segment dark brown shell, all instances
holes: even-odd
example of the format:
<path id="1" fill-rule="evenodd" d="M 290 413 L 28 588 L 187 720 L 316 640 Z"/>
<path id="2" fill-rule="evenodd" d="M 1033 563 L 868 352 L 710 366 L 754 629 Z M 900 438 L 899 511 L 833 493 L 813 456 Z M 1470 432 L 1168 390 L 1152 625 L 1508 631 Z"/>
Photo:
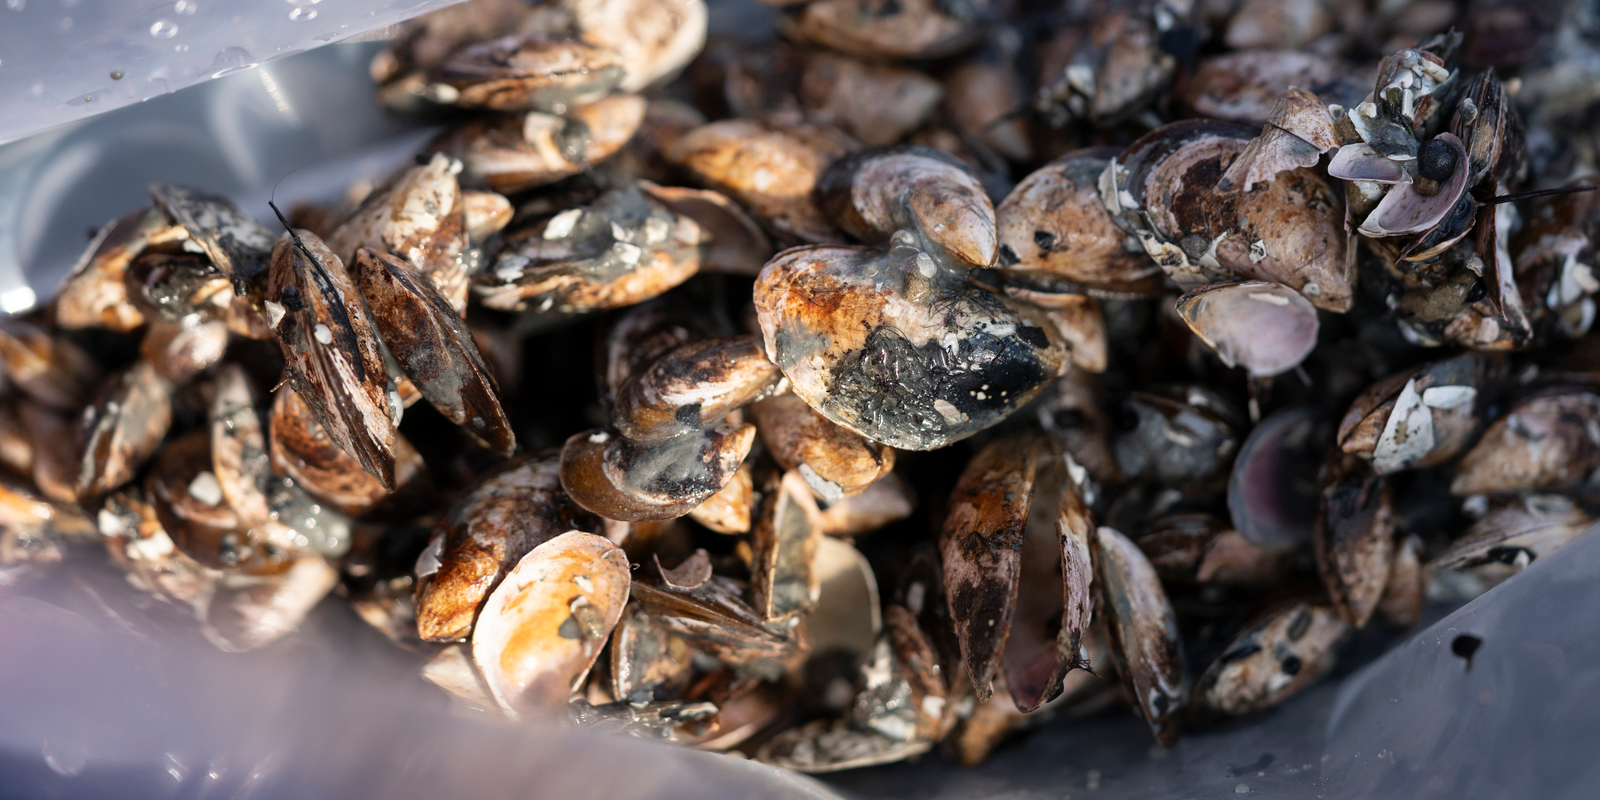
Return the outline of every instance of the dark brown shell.
<path id="1" fill-rule="evenodd" d="M 361 468 L 360 462 L 343 450 L 318 421 L 310 407 L 297 392 L 284 386 L 275 393 L 269 428 L 270 455 L 274 471 L 291 479 L 307 492 L 352 516 L 360 516 L 392 494 L 375 476 Z M 421 458 L 403 435 L 396 433 L 395 448 L 395 480 L 399 486 L 411 485 L 423 471 Z"/>
<path id="2" fill-rule="evenodd" d="M 1189 688 L 1175 616 L 1154 569 L 1135 544 L 1113 529 L 1101 526 L 1093 540 L 1094 572 L 1111 639 L 1111 651 L 1125 689 L 1161 745 L 1171 747 L 1179 737 L 1179 714 L 1188 701 Z"/>
<path id="3" fill-rule="evenodd" d="M 1231 715 L 1241 715 L 1270 708 L 1309 686 L 1331 672 L 1337 661 L 1340 647 L 1349 637 L 1350 627 L 1329 607 L 1297 603 L 1275 612 L 1256 622 L 1239 635 L 1204 673 L 1195 687 L 1195 702 L 1203 708 Z"/>
<path id="4" fill-rule="evenodd" d="M 410 265 L 391 255 L 360 247 L 352 266 L 352 275 L 366 301 L 371 318 L 389 352 L 427 400 L 446 417 L 503 454 L 510 455 L 515 449 L 515 436 L 501 406 L 496 383 L 464 321 L 434 288 L 420 281 Z"/>
<path id="5" fill-rule="evenodd" d="M 1395 516 L 1391 506 L 1390 490 L 1384 478 L 1373 473 L 1367 463 L 1335 451 L 1323 476 L 1323 494 L 1313 547 L 1321 576 L 1336 610 L 1352 627 L 1362 628 L 1372 615 L 1382 595 L 1389 576 L 1394 547 Z"/>
<path id="6" fill-rule="evenodd" d="M 272 231 L 244 212 L 226 198 L 172 185 L 153 184 L 149 191 L 156 204 L 187 230 L 190 239 L 201 247 L 213 266 L 233 284 L 235 295 L 244 296 L 259 288 L 273 259 L 274 239 Z"/>
<path id="7" fill-rule="evenodd" d="M 390 409 L 389 382 L 378 339 L 361 296 L 339 257 L 311 233 L 302 231 L 285 233 L 274 248 L 271 273 L 266 294 L 272 326 L 284 351 L 287 381 L 299 393 L 329 436 L 387 489 L 396 488 L 395 446 L 398 409 Z"/>
<path id="8" fill-rule="evenodd" d="M 427 163 L 411 167 L 395 177 L 391 183 L 372 192 L 352 215 L 327 238 L 327 245 L 352 271 L 358 250 L 363 247 L 397 256 L 430 281 L 436 291 L 448 299 L 458 314 L 465 309 L 468 281 L 464 259 L 467 246 L 465 198 L 455 178 L 461 164 L 438 152 Z"/>
<path id="9" fill-rule="evenodd" d="M 131 480 L 160 445 L 172 422 L 171 386 L 146 362 L 141 361 L 111 380 L 97 400 L 85 408 L 76 425 L 75 444 L 79 458 L 74 488 L 76 496 L 85 500 L 96 498 Z"/>

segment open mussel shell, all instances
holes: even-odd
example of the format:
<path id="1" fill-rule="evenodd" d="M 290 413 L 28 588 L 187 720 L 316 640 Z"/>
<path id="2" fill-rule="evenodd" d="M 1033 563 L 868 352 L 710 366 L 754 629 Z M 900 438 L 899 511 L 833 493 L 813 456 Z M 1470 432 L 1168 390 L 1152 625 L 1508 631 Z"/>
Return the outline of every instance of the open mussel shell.
<path id="1" fill-rule="evenodd" d="M 1321 177 L 1305 167 L 1281 172 L 1256 192 L 1221 194 L 1214 190 L 1224 171 L 1252 137 L 1248 129 L 1212 120 L 1185 120 L 1160 127 L 1130 145 L 1109 167 L 1101 182 L 1102 199 L 1113 215 L 1127 219 L 1147 252 L 1181 286 L 1188 288 L 1232 276 L 1281 283 L 1305 295 L 1317 307 L 1336 312 L 1347 311 L 1353 301 L 1345 264 L 1345 236 L 1339 202 Z"/>
<path id="2" fill-rule="evenodd" d="M 375 476 L 385 489 L 395 489 L 395 447 L 398 408 L 391 408 L 388 374 L 380 351 L 381 345 L 361 297 L 339 257 L 309 231 L 292 230 L 282 235 L 274 249 L 266 296 L 268 318 L 284 352 L 286 377 L 335 444 L 358 460 L 363 469 Z"/>
<path id="3" fill-rule="evenodd" d="M 1349 637 L 1350 626 L 1330 608 L 1301 602 L 1277 610 L 1251 625 L 1235 639 L 1206 671 L 1196 684 L 1194 701 L 1200 708 L 1231 715 L 1241 715 L 1272 707 L 1327 675 L 1336 664 L 1339 648 Z"/>
<path id="4" fill-rule="evenodd" d="M 140 361 L 111 380 L 98 399 L 85 408 L 77 426 L 75 450 L 79 457 L 74 486 L 76 496 L 85 500 L 95 498 L 130 481 L 159 446 L 172 422 L 171 387 L 148 362 Z"/>
<path id="5" fill-rule="evenodd" d="M 474 278 L 474 291 L 487 307 L 506 311 L 530 308 L 540 312 L 581 313 L 631 305 L 650 299 L 689 279 L 699 269 L 705 234 L 690 218 L 674 213 L 632 185 L 606 192 L 589 205 L 567 209 L 531 227 L 508 234 L 491 268 Z"/>
<path id="6" fill-rule="evenodd" d="M 366 301 L 373 323 L 382 337 L 384 345 L 424 397 L 447 418 L 506 456 L 515 450 L 515 437 L 501 405 L 497 385 L 464 320 L 455 313 L 448 300 L 418 277 L 411 265 L 394 256 L 362 247 L 356 251 L 351 272 Z"/>
<path id="7" fill-rule="evenodd" d="M 551 712 L 562 708 L 600 654 L 627 603 L 631 581 L 627 557 L 622 550 L 603 537 L 572 530 L 552 538 L 529 551 L 490 594 L 472 634 L 472 657 L 497 703 L 513 717 L 526 712 Z"/>
<path id="8" fill-rule="evenodd" d="M 1166 596 L 1154 567 L 1134 543 L 1112 528 L 1100 527 L 1091 540 L 1095 580 L 1100 592 L 1101 608 L 1107 617 L 1113 657 L 1127 693 L 1161 745 L 1171 747 L 1179 736 L 1179 715 L 1188 701 L 1189 689 L 1175 613 Z"/>
<path id="9" fill-rule="evenodd" d="M 1067 479 L 1064 463 L 1047 441 L 1029 435 L 996 440 L 979 453 L 967 467 L 952 494 L 951 509 L 941 536 L 945 590 L 968 675 L 979 701 L 988 699 L 996 671 L 1003 668 L 1013 700 L 1023 711 L 1033 710 L 1059 694 L 1066 672 L 1077 665 L 1078 648 L 1089 622 L 1091 576 L 1089 542 L 1092 526 L 1087 510 Z"/>
<path id="10" fill-rule="evenodd" d="M 782 372 L 764 356 L 758 336 L 748 335 L 688 342 L 663 354 L 643 370 L 631 376 L 615 393 L 611 411 L 612 422 L 623 435 L 636 440 L 653 440 L 690 433 L 771 391 L 782 378 Z"/>
<path id="11" fill-rule="evenodd" d="M 1594 433 L 1600 424 L 1600 396 L 1585 389 L 1551 389 L 1516 402 L 1505 415 L 1490 424 L 1477 443 L 1460 459 L 1450 491 L 1459 496 L 1565 488 L 1587 480 L 1594 468 L 1600 465 L 1600 437 Z"/>
<path id="12" fill-rule="evenodd" d="M 1403 184 L 1412 182 L 1412 178 L 1401 163 L 1385 157 L 1365 142 L 1344 145 L 1335 154 L 1327 167 L 1330 177 L 1348 181 L 1361 181 L 1379 184 Z"/>
<path id="13" fill-rule="evenodd" d="M 461 314 L 467 299 L 467 280 L 464 257 L 468 245 L 464 196 L 457 179 L 462 163 L 438 152 L 425 162 L 405 170 L 388 184 L 373 191 L 355 212 L 329 236 L 325 243 L 354 273 L 357 254 L 362 247 L 396 256 L 432 284 L 434 290 L 450 301 L 454 313 Z"/>
<path id="14" fill-rule="evenodd" d="M 1455 165 L 1450 177 L 1439 185 L 1435 194 L 1425 195 L 1419 192 L 1416 183 L 1405 183 L 1392 187 L 1359 228 L 1360 234 L 1375 238 L 1423 234 L 1444 223 L 1469 190 L 1470 168 L 1469 157 L 1460 140 L 1452 134 L 1444 133 L 1435 138 L 1446 144 L 1455 155 Z"/>
<path id="15" fill-rule="evenodd" d="M 1274 412 L 1258 423 L 1240 448 L 1228 483 L 1228 503 L 1235 529 L 1247 540 L 1262 547 L 1281 551 L 1290 549 L 1311 538 L 1315 529 L 1319 494 L 1318 471 L 1324 462 L 1329 441 L 1327 425 L 1319 412 L 1309 407 L 1291 407 Z"/>
<path id="16" fill-rule="evenodd" d="M 1435 466 L 1454 457 L 1469 443 L 1480 427 L 1481 410 L 1486 404 L 1479 396 L 1479 388 L 1487 386 L 1489 374 L 1487 362 L 1476 356 L 1466 355 L 1429 364 L 1378 382 L 1358 396 L 1340 423 L 1337 441 L 1343 451 L 1371 460 L 1375 472 L 1386 474 L 1406 469 Z"/>
<path id="17" fill-rule="evenodd" d="M 969 283 L 960 271 L 940 267 L 927 253 L 901 245 L 886 253 L 859 247 L 815 246 L 786 251 L 767 264 L 757 281 L 754 299 L 768 354 L 790 380 L 794 393 L 829 420 L 898 449 L 933 450 L 992 426 L 1033 397 L 1062 370 L 1067 358 L 1054 325 L 1035 311 L 1011 306 L 994 294 Z"/>
<path id="18" fill-rule="evenodd" d="M 1176 302 L 1179 315 L 1194 333 L 1213 350 L 1226 365 L 1245 368 L 1254 378 L 1274 377 L 1298 366 L 1316 346 L 1319 327 L 1316 308 L 1304 296 L 1280 284 L 1261 281 L 1209 285 L 1189 291 Z"/>
<path id="19" fill-rule="evenodd" d="M 1374 473 L 1366 462 L 1338 451 L 1333 451 L 1321 477 L 1323 488 L 1313 545 L 1319 572 L 1335 609 L 1344 620 L 1356 628 L 1363 627 L 1370 618 L 1383 594 L 1390 572 L 1394 549 L 1394 531 L 1398 522 L 1391 504 L 1391 492 L 1385 478 Z"/>
<path id="20" fill-rule="evenodd" d="M 773 471 L 762 481 L 761 498 L 751 532 L 751 603 L 766 623 L 785 620 L 808 611 L 817 601 L 820 590 L 820 577 L 815 568 L 818 546 L 823 537 L 820 513 L 806 483 L 795 473 Z"/>
<path id="21" fill-rule="evenodd" d="M 192 431 L 168 443 L 154 462 L 144 482 L 144 489 L 160 523 L 180 551 L 206 567 L 252 575 L 277 575 L 287 570 L 296 555 L 266 540 L 265 533 L 251 529 L 229 504 L 212 469 L 210 431 L 201 429 Z"/>
<path id="22" fill-rule="evenodd" d="M 829 421 L 792 393 L 763 400 L 750 406 L 749 413 L 768 451 L 783 468 L 796 471 L 819 497 L 831 503 L 859 492 L 891 471 L 895 461 L 895 449 L 864 438 L 854 431 Z"/>
<path id="23" fill-rule="evenodd" d="M 1131 392 L 1122 404 L 1122 432 L 1112 444 L 1118 469 L 1126 476 L 1153 479 L 1161 483 L 1183 488 L 1192 494 L 1222 483 L 1223 473 L 1238 448 L 1241 423 L 1220 398 L 1201 388 L 1192 387 L 1166 393 Z"/>
<path id="24" fill-rule="evenodd" d="M 818 181 L 814 191 L 820 208 L 843 230 L 869 244 L 883 243 L 898 231 L 909 231 L 918 248 L 943 261 L 955 265 L 987 267 L 996 261 L 996 212 L 982 185 L 967 168 L 953 158 L 930 148 L 908 146 L 858 152 L 835 161 Z"/>
<path id="25" fill-rule="evenodd" d="M 998 266 L 1009 272 L 1042 272 L 1082 284 L 1091 293 L 1146 295 L 1157 290 L 1163 281 L 1162 272 L 1141 249 L 1128 250 L 1126 234 L 1115 224 L 1100 199 L 1098 181 L 1108 162 L 1118 154 L 1114 148 L 1091 148 L 1068 153 L 1025 177 L 997 207 Z"/>
<path id="26" fill-rule="evenodd" d="M 580 505 L 608 519 L 630 522 L 672 519 L 686 514 L 730 482 L 753 444 L 756 432 L 755 427 L 725 421 L 703 430 L 665 439 L 638 442 L 600 430 L 584 431 L 568 439 L 562 450 L 560 474 L 562 487 Z"/>
<path id="27" fill-rule="evenodd" d="M 604 521 L 576 504 L 560 487 L 558 460 L 552 451 L 523 458 L 488 477 L 457 501 L 435 529 L 434 539 L 418 564 L 417 631 L 423 640 L 436 641 L 463 639 L 471 632 L 479 607 L 512 567 L 531 549 L 565 532 L 575 530 L 598 534 L 604 531 Z"/>
<path id="28" fill-rule="evenodd" d="M 435 95 L 463 108 L 503 111 L 559 111 L 601 98 L 619 83 L 625 73 L 618 54 L 572 38 L 536 33 L 532 35 L 504 37 L 475 44 L 455 53 L 429 76 L 433 83 L 446 85 L 454 92 L 434 90 Z"/>
<path id="29" fill-rule="evenodd" d="M 800 652 L 801 644 L 788 622 L 768 626 L 746 600 L 746 588 L 742 583 L 720 576 L 714 576 L 701 586 L 681 591 L 634 581 L 631 594 L 642 612 L 651 615 L 658 625 L 728 665 L 762 665 L 787 661 Z"/>

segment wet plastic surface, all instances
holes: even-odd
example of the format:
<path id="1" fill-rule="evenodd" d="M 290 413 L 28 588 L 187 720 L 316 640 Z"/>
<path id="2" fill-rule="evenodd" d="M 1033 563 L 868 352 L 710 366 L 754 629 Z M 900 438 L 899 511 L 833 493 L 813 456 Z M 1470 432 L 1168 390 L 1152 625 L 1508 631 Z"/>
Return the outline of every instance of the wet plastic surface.
<path id="1" fill-rule="evenodd" d="M 199 82 L 380 29 L 460 0 L 157 0 L 149 3 L 124 0 L 0 0 L 0 131 L 1 143 L 173 91 Z"/>

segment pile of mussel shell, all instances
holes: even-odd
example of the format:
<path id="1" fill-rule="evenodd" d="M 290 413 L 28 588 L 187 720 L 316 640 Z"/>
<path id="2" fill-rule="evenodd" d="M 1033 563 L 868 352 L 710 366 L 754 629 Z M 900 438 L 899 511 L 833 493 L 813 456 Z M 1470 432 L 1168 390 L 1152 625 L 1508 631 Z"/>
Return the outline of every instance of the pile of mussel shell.
<path id="1" fill-rule="evenodd" d="M 246 209 L 201 187 L 153 184 L 149 204 L 105 224 L 47 306 L 0 322 L 0 592 L 27 592 L 99 550 L 182 631 L 234 652 L 279 645 L 320 605 L 351 609 L 456 703 L 504 718 L 552 717 L 821 773 L 936 753 L 976 764 L 1011 732 L 1058 716 L 1135 712 L 1160 742 L 1266 710 L 1352 662 L 1348 644 L 1391 640 L 1423 619 L 1425 602 L 1472 598 L 1591 529 L 1600 510 L 1600 349 L 1594 345 L 1600 194 L 1594 194 L 1600 109 L 1592 12 L 1584 4 L 1333 0 L 1070 2 L 799 0 L 737 13 L 768 26 L 721 37 L 703 0 L 472 0 L 408 22 L 371 65 L 379 104 L 439 124 L 441 134 L 389 176 L 326 204 Z"/>

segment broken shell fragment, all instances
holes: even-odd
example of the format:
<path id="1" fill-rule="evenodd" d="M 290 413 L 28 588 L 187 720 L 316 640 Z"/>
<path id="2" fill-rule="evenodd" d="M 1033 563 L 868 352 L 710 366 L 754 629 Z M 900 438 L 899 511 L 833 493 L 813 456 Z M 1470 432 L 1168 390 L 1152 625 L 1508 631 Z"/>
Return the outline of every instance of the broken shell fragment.
<path id="1" fill-rule="evenodd" d="M 536 225 L 508 234 L 491 268 L 475 278 L 473 290 L 486 306 L 500 310 L 518 310 L 529 306 L 539 312 L 581 313 L 630 305 L 653 298 L 680 284 L 698 271 L 705 234 L 697 224 L 645 196 L 635 185 L 607 192 L 588 206 L 568 209 Z"/>
<path id="2" fill-rule="evenodd" d="M 266 297 L 272 326 L 284 351 L 287 380 L 312 411 L 319 424 L 343 450 L 356 458 L 365 470 L 375 476 L 386 490 L 395 489 L 395 445 L 397 420 L 390 406 L 389 383 L 377 336 L 360 295 L 340 259 L 322 241 L 307 231 L 288 231 L 280 238 L 274 249 Z"/>
<path id="3" fill-rule="evenodd" d="M 986 192 L 976 178 L 954 159 L 932 149 L 910 146 L 858 152 L 835 161 L 818 181 L 814 192 L 820 207 L 840 228 L 868 244 L 882 244 L 898 231 L 909 231 L 915 246 L 941 262 L 954 265 L 987 267 L 996 259 L 995 210 Z"/>
<path id="4" fill-rule="evenodd" d="M 1450 489 L 1456 496 L 1564 488 L 1586 480 L 1600 462 L 1600 396 L 1581 389 L 1555 389 L 1523 399 L 1512 406 L 1505 416 L 1492 422 L 1471 450 L 1460 460 Z"/>
<path id="5" fill-rule="evenodd" d="M 1237 637 L 1198 680 L 1194 700 L 1203 708 L 1231 715 L 1247 714 L 1274 706 L 1324 677 L 1335 667 L 1340 645 L 1349 638 L 1350 626 L 1331 609 L 1304 603 L 1296 603 L 1273 613 L 1252 625 Z"/>
<path id="6" fill-rule="evenodd" d="M 785 394 L 758 402 L 749 407 L 750 418 L 756 426 L 767 449 L 784 469 L 796 471 L 819 498 L 831 503 L 858 492 L 892 471 L 895 460 L 895 449 L 864 438 L 851 430 L 830 422 L 793 394 Z"/>
<path id="7" fill-rule="evenodd" d="M 416 611 L 418 636 L 431 642 L 464 639 L 469 635 L 485 598 L 528 551 L 572 529 L 598 535 L 604 528 L 602 520 L 573 502 L 561 489 L 554 452 L 527 457 L 488 477 L 459 500 L 436 527 L 431 548 L 432 571 L 424 575 L 419 567 Z"/>
<path id="8" fill-rule="evenodd" d="M 1391 506 L 1390 490 L 1385 478 L 1373 473 L 1366 463 L 1346 454 L 1335 452 L 1324 473 L 1322 498 L 1313 545 L 1319 570 L 1335 609 L 1343 619 L 1355 628 L 1363 627 L 1370 618 L 1383 594 L 1390 572 L 1394 548 L 1395 516 Z"/>
<path id="9" fill-rule="evenodd" d="M 1177 301 L 1178 312 L 1190 329 L 1229 367 L 1242 367 L 1256 378 L 1272 377 L 1297 367 L 1316 346 L 1319 327 L 1316 308 L 1303 295 L 1280 284 L 1261 281 L 1210 285 L 1190 290 Z"/>
<path id="10" fill-rule="evenodd" d="M 753 443 L 756 431 L 754 426 L 723 422 L 704 430 L 660 440 L 637 442 L 599 430 L 581 432 L 568 439 L 562 450 L 560 474 L 562 487 L 580 505 L 606 518 L 630 522 L 673 519 L 684 515 L 729 484 Z"/>
<path id="11" fill-rule="evenodd" d="M 1423 366 L 1373 385 L 1355 400 L 1341 422 L 1337 440 L 1344 452 L 1372 460 L 1374 470 L 1383 475 L 1401 470 L 1434 466 L 1455 457 L 1471 440 L 1479 428 L 1480 409 L 1485 406 L 1478 389 L 1487 387 L 1489 375 L 1486 362 L 1477 356 L 1465 355 Z"/>
<path id="12" fill-rule="evenodd" d="M 817 601 L 820 590 L 820 576 L 814 564 L 822 535 L 820 514 L 806 484 L 796 473 L 788 472 L 779 474 L 775 472 L 762 483 L 761 492 L 762 500 L 755 517 L 751 533 L 752 566 L 751 571 L 751 603 L 766 623 L 784 620 L 809 611 Z"/>
<path id="13" fill-rule="evenodd" d="M 1152 565 L 1134 543 L 1112 528 L 1100 527 L 1092 539 L 1094 573 L 1107 618 L 1113 658 L 1128 694 L 1162 746 L 1171 747 L 1179 737 L 1179 714 L 1188 701 L 1189 689 L 1175 615 Z"/>
<path id="14" fill-rule="evenodd" d="M 85 408 L 77 426 L 76 448 L 79 458 L 74 485 L 75 496 L 85 500 L 93 499 L 130 481 L 160 445 L 172 422 L 171 388 L 147 362 L 140 361 L 112 380 L 98 399 Z"/>
<path id="15" fill-rule="evenodd" d="M 773 389 L 783 374 L 765 357 L 757 336 L 739 336 L 699 341 L 681 345 L 659 356 L 649 367 L 630 376 L 616 392 L 611 411 L 612 422 L 623 435 L 636 440 L 654 440 L 697 431 L 706 423 L 723 417 Z"/>
<path id="16" fill-rule="evenodd" d="M 515 436 L 502 409 L 495 381 L 464 321 L 434 288 L 419 281 L 411 266 L 396 257 L 362 247 L 356 251 L 351 274 L 364 297 L 374 326 L 382 336 L 383 343 L 424 397 L 446 417 L 506 456 L 515 450 Z"/>
<path id="17" fill-rule="evenodd" d="M 561 709 L 598 657 L 622 613 L 629 595 L 630 577 L 627 559 L 622 550 L 601 536 L 570 530 L 528 551 L 489 596 L 472 634 L 472 657 L 493 697 L 510 716 Z"/>
<path id="18" fill-rule="evenodd" d="M 1251 140 L 1227 168 L 1217 186 L 1217 192 L 1250 191 L 1253 186 L 1273 180 L 1281 172 L 1298 168 L 1311 168 L 1317 165 L 1323 153 L 1338 148 L 1340 143 L 1334 130 L 1334 122 L 1322 101 L 1310 92 L 1298 87 L 1290 87 L 1279 99 L 1260 135 Z"/>
<path id="19" fill-rule="evenodd" d="M 790 380 L 795 394 L 825 417 L 868 438 L 901 449 L 930 451 L 992 426 L 1033 397 L 1063 369 L 1067 358 L 1054 325 L 1037 312 L 1009 305 L 999 297 L 969 283 L 959 271 L 939 267 L 928 254 L 909 247 L 895 247 L 887 255 L 863 248 L 816 246 L 786 251 L 767 264 L 757 281 L 754 299 L 768 354 Z"/>

